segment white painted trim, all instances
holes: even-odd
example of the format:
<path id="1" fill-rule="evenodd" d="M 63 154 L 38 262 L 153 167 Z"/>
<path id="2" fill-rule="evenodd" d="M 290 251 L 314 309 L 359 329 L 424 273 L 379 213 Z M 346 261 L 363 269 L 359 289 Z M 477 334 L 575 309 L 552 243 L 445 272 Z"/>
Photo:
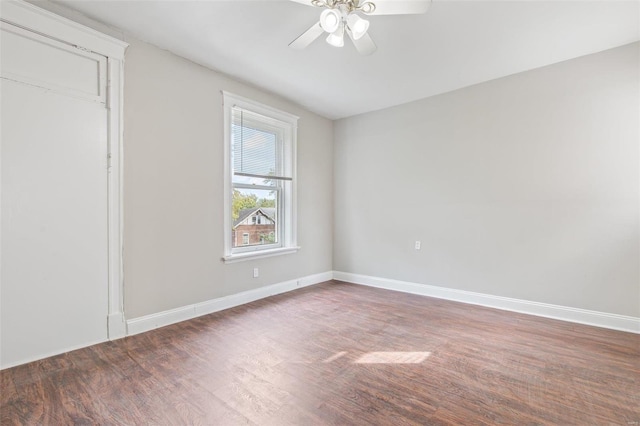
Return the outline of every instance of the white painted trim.
<path id="1" fill-rule="evenodd" d="M 640 334 L 640 318 L 543 303 L 466 291 L 435 286 L 402 281 L 343 272 L 333 271 L 333 279 L 346 282 L 425 296 L 500 309 L 571 322 Z"/>
<path id="2" fill-rule="evenodd" d="M 292 125 L 292 126 L 297 127 L 297 121 L 300 117 L 295 115 L 245 97 L 240 96 L 230 92 L 222 90 L 223 98 L 229 102 L 227 106 L 230 107 L 237 106 L 257 113 L 269 117 L 274 118 Z"/>
<path id="3" fill-rule="evenodd" d="M 123 128 L 124 60 L 127 43 L 109 36 L 23 1 L 15 0 L 1 0 L 0 5 L 0 21 L 8 23 L 71 46 L 79 46 L 107 58 L 106 74 L 107 84 L 106 105 L 108 112 L 107 139 L 109 159 L 107 191 L 108 201 L 108 308 L 105 320 L 108 338 L 112 340 L 125 336 L 123 276 L 122 254 L 123 248 L 122 230 L 123 226 L 122 200 Z"/>
<path id="4" fill-rule="evenodd" d="M 124 53 L 128 44 L 122 41 L 109 36 L 28 3 L 16 0 L 1 0 L 0 5 L 0 20 L 4 21 L 60 41 L 85 48 L 96 53 L 115 59 L 124 59 Z"/>
<path id="5" fill-rule="evenodd" d="M 29 75 L 29 72 L 13 72 L 6 69 L 2 69 L 2 78 L 23 84 L 43 88 L 49 91 L 56 92 L 68 96 L 98 103 L 106 104 L 107 96 L 106 90 L 107 86 L 107 58 L 103 55 L 77 48 L 66 42 L 62 42 L 58 40 L 34 31 L 28 30 L 9 22 L 2 20 L 0 23 L 0 28 L 4 32 L 4 36 L 11 34 L 23 40 L 29 40 L 38 45 L 46 45 L 60 52 L 65 52 L 71 57 L 75 56 L 84 58 L 86 60 L 95 62 L 98 67 L 98 81 L 94 83 L 92 89 L 72 87 L 67 84 L 57 84 L 41 76 L 37 77 Z"/>
<path id="6" fill-rule="evenodd" d="M 115 340 L 126 336 L 126 323 L 124 315 L 122 312 L 116 312 L 108 314 L 108 340 Z"/>
<path id="7" fill-rule="evenodd" d="M 267 286 L 202 302 L 133 319 L 127 320 L 127 325 L 128 335 L 134 335 L 168 325 L 241 305 L 271 296 L 291 291 L 300 288 L 328 281 L 332 279 L 333 273 L 329 271 Z"/>
<path id="8" fill-rule="evenodd" d="M 266 250 L 259 250 L 247 252 L 240 253 L 236 253 L 225 256 L 221 259 L 226 263 L 234 263 L 249 260 L 254 260 L 260 258 L 264 258 L 294 253 L 298 251 L 301 247 L 285 247 L 281 248 Z"/>
<path id="9" fill-rule="evenodd" d="M 123 232 L 123 125 L 124 61 L 120 59 L 108 58 L 108 92 L 107 96 L 108 118 L 108 138 L 110 162 L 108 177 L 108 195 L 109 203 L 108 207 L 109 235 L 109 274 L 108 339 L 113 340 L 126 336 L 126 326 L 124 314 Z"/>
<path id="10" fill-rule="evenodd" d="M 289 113 L 249 99 L 221 90 L 223 103 L 224 125 L 224 148 L 223 181 L 224 187 L 223 214 L 224 253 L 222 258 L 225 263 L 230 263 L 251 258 L 270 257 L 276 255 L 292 253 L 298 250 L 297 241 L 297 124 L 299 117 Z M 281 213 L 282 223 L 279 232 L 278 249 L 261 248 L 260 246 L 254 246 L 249 248 L 233 247 L 232 231 L 233 225 L 231 215 L 233 183 L 232 175 L 233 169 L 231 147 L 231 132 L 232 111 L 235 106 L 263 116 L 268 120 L 279 123 L 277 127 L 283 130 L 283 141 L 285 145 L 283 162 L 291 168 L 290 173 L 291 181 L 283 181 L 282 192 L 284 197 L 278 208 Z M 264 251 L 264 255 L 257 254 Z"/>

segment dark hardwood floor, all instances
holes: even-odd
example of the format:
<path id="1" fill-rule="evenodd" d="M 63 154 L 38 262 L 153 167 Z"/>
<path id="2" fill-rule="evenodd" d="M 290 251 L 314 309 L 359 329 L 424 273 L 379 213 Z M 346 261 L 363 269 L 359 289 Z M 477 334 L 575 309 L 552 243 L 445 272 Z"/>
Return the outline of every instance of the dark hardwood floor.
<path id="1" fill-rule="evenodd" d="M 466 424 L 640 425 L 640 335 L 603 329 L 389 291 L 333 282 L 298 290 L 114 342 L 106 343 L 1 371 L 0 421 L 2 425 L 22 424 L 227 425 L 246 424 L 269 425 L 368 424 Z"/>

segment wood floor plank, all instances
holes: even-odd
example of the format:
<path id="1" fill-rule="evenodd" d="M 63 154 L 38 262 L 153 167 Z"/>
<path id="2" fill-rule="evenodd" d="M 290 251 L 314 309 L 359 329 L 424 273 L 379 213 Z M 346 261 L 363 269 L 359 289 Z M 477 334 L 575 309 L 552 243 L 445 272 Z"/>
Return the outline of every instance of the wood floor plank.
<path id="1" fill-rule="evenodd" d="M 640 425 L 640 335 L 632 334 L 401 293 L 341 283 L 334 281 L 287 293 L 120 340 L 101 344 L 0 372 L 0 425 L 114 424 L 195 425 L 450 425 L 455 424 Z"/>

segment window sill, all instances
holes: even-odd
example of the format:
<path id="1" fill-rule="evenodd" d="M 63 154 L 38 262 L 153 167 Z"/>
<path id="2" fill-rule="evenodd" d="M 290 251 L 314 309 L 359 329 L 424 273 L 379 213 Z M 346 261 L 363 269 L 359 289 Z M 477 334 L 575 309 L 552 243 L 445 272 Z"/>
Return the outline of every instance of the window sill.
<path id="1" fill-rule="evenodd" d="M 240 253 L 232 254 L 225 256 L 221 259 L 226 263 L 234 263 L 243 261 L 269 257 L 281 255 L 289 254 L 297 252 L 301 248 L 296 246 L 297 247 L 290 247 L 256 251 Z"/>

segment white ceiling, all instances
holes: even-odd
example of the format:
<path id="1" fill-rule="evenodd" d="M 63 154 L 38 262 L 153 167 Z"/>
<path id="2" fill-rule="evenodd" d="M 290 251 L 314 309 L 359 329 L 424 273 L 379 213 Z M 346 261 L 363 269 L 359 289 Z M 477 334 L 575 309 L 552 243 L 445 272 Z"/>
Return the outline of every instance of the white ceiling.
<path id="1" fill-rule="evenodd" d="M 561 1 L 467 1 L 435 0 L 426 15 L 370 16 L 370 34 L 379 48 L 372 56 L 359 56 L 348 39 L 343 48 L 330 47 L 321 37 L 304 51 L 291 50 L 287 44 L 318 20 L 320 9 L 285 0 L 179 1 L 89 1 L 59 0 L 58 2 L 188 59 L 285 97 L 321 115 L 333 119 L 346 117 L 403 103 L 633 42 L 640 39 L 640 4 L 639 0 Z"/>

